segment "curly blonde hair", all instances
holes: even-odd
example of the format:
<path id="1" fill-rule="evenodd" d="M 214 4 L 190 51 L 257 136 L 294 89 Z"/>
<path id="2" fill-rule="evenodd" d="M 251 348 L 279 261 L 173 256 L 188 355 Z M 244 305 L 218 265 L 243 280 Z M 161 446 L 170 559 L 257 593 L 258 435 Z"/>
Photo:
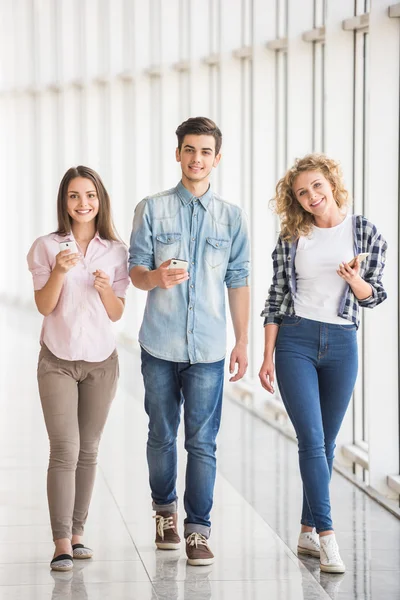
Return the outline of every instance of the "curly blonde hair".
<path id="1" fill-rule="evenodd" d="M 295 240 L 302 236 L 306 237 L 310 234 L 314 223 L 313 214 L 306 212 L 297 199 L 293 189 L 294 181 L 300 173 L 308 171 L 319 171 L 331 185 L 334 198 L 339 208 L 345 207 L 350 201 L 349 193 L 344 186 L 342 172 L 339 163 L 328 157 L 323 154 L 309 154 L 300 159 L 296 159 L 295 163 L 277 183 L 275 197 L 272 201 L 276 212 L 280 218 L 281 222 L 281 238 L 285 240 Z"/>

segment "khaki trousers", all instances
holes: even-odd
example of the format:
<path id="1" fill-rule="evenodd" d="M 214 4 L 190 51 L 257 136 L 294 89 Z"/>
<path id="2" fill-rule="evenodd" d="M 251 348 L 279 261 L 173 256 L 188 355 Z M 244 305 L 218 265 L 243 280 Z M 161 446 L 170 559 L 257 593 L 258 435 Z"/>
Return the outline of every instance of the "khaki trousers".
<path id="1" fill-rule="evenodd" d="M 67 538 L 71 539 L 72 535 L 82 535 L 87 517 L 95 478 L 99 442 L 116 389 L 119 374 L 118 355 L 116 350 L 105 360 L 101 362 L 69 361 L 58 358 L 43 344 L 39 357 L 37 373 L 40 397 L 50 444 L 50 457 L 48 469 L 47 486 L 48 499 L 53 539 Z"/>

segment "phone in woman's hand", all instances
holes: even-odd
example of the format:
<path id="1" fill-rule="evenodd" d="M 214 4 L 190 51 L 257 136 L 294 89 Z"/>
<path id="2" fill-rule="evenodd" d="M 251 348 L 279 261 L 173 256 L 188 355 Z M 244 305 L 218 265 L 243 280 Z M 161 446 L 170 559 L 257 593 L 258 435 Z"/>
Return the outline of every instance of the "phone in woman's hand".
<path id="1" fill-rule="evenodd" d="M 369 255 L 368 251 L 367 253 L 361 253 L 349 261 L 348 264 L 351 268 L 353 268 L 355 264 L 356 259 L 358 258 L 360 262 L 361 262 L 366 259 Z"/>
<path id="2" fill-rule="evenodd" d="M 76 243 L 74 240 L 67 240 L 69 241 L 64 241 L 59 243 L 60 251 L 69 250 L 70 250 L 70 253 L 78 253 L 78 251 Z"/>

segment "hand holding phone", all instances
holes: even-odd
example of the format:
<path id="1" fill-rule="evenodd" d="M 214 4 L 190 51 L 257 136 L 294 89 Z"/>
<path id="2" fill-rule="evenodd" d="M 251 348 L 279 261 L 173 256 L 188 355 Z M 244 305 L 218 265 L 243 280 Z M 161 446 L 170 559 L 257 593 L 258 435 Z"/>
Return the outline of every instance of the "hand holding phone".
<path id="1" fill-rule="evenodd" d="M 56 256 L 56 264 L 54 270 L 62 274 L 66 273 L 78 263 L 80 259 L 80 257 L 77 246 L 75 241 L 71 240 L 65 241 L 59 243 L 60 251 Z M 69 253 L 65 253 L 66 250 Z"/>
<path id="2" fill-rule="evenodd" d="M 169 267 L 168 265 L 168 269 L 182 269 L 187 271 L 188 269 L 188 261 L 181 259 L 172 258 Z"/>
<path id="3" fill-rule="evenodd" d="M 181 259 L 177 259 L 173 258 L 161 264 L 153 273 L 153 281 L 154 285 L 162 289 L 169 289 L 185 282 L 189 279 L 188 268 L 188 261 Z"/>
<path id="4" fill-rule="evenodd" d="M 368 251 L 367 253 L 360 253 L 360 254 L 356 256 L 348 262 L 348 264 L 352 269 L 355 265 L 356 259 L 358 258 L 360 263 L 366 259 L 369 255 Z"/>

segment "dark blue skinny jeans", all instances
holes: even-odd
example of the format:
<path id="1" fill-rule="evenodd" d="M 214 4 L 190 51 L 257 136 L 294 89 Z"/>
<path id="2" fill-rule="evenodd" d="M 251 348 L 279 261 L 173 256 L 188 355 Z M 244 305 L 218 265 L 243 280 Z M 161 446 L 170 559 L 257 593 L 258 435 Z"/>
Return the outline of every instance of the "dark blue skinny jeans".
<path id="1" fill-rule="evenodd" d="M 329 324 L 294 316 L 284 318 L 278 333 L 275 355 L 275 362 L 278 385 L 285 406 L 296 433 L 298 441 L 300 471 L 303 484 L 303 506 L 301 524 L 316 528 L 317 532 L 325 531 L 333 529 L 331 514 L 329 487 L 331 476 L 336 438 L 351 398 L 357 375 L 358 364 L 357 338 L 355 325 Z"/>

